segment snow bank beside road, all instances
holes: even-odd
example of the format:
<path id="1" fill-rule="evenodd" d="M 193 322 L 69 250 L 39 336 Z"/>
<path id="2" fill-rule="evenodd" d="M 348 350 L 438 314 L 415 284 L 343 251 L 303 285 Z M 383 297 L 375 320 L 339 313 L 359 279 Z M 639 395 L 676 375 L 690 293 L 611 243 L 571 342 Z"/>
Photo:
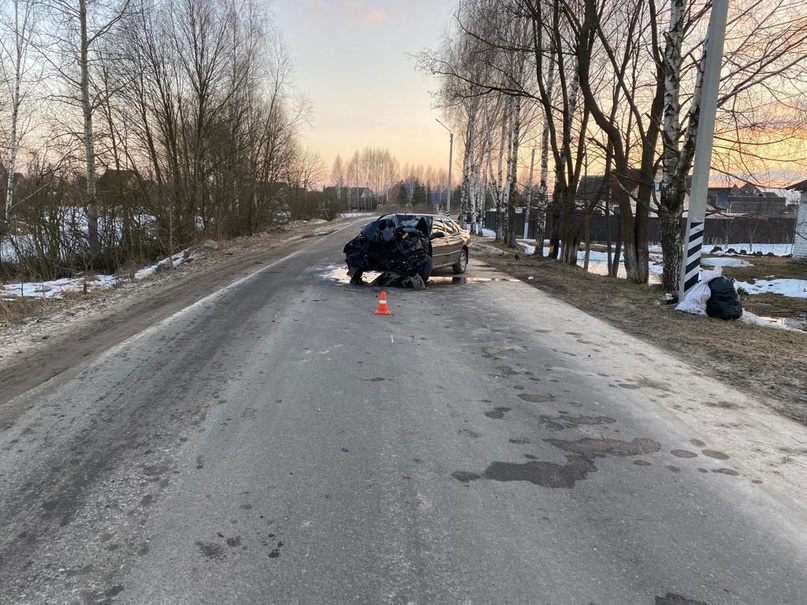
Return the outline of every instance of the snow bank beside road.
<path id="1" fill-rule="evenodd" d="M 82 293 L 113 288 L 123 282 L 144 279 L 154 274 L 192 261 L 204 253 L 204 250 L 217 247 L 214 242 L 207 242 L 161 260 L 155 264 L 137 271 L 129 275 L 99 275 L 91 274 L 74 278 L 65 278 L 42 282 L 24 282 L 0 285 L 0 299 L 11 300 L 22 298 L 43 298 L 47 299 L 62 298 L 77 293 Z"/>

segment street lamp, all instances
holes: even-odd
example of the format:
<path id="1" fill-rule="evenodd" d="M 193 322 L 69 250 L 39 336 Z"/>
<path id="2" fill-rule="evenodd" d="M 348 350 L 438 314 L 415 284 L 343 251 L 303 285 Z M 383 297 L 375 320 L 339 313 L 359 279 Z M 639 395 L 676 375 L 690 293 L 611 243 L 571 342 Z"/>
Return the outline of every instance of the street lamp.
<path id="1" fill-rule="evenodd" d="M 453 157 L 453 132 L 444 124 L 438 119 L 435 120 L 448 131 L 450 135 L 450 145 L 449 160 L 448 171 L 447 194 L 447 213 L 450 217 L 451 209 L 451 190 L 452 178 L 451 180 Z"/>

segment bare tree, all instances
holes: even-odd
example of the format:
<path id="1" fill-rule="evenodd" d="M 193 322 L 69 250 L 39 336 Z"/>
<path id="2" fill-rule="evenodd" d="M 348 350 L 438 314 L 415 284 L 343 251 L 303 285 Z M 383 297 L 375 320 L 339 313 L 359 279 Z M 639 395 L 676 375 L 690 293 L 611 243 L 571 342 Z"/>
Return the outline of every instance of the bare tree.
<path id="1" fill-rule="evenodd" d="M 659 207 L 665 263 L 663 286 L 675 290 L 682 260 L 681 223 L 688 174 L 692 165 L 700 106 L 703 57 L 698 52 L 705 36 L 707 8 L 699 3 L 674 0 L 667 6 L 658 6 L 654 0 L 637 0 L 616 6 L 603 0 L 585 0 L 583 17 L 575 20 L 573 10 L 566 11 L 572 25 L 580 30 L 581 81 L 587 105 L 613 154 L 615 175 L 626 196 L 620 207 L 621 230 L 628 278 L 641 283 L 647 281 L 647 221 L 654 198 L 654 180 L 659 165 L 662 170 L 661 202 Z M 793 107 L 793 94 L 805 80 L 806 24 L 803 8 L 788 0 L 735 5 L 729 27 L 719 103 L 717 156 L 760 160 L 762 151 L 749 152 L 755 129 L 766 123 L 775 124 L 773 108 L 780 116 Z M 608 74 L 613 95 L 609 98 L 595 91 L 592 84 L 603 73 Z M 591 61 L 602 55 L 608 59 L 606 69 L 593 70 Z M 660 35 L 660 26 L 670 14 L 665 36 Z M 613 108 L 622 105 L 630 111 L 622 117 Z M 661 134 L 663 147 L 659 158 L 658 144 Z"/>
<path id="2" fill-rule="evenodd" d="M 422 61 L 432 72 L 449 81 L 445 87 L 472 102 L 478 97 L 484 98 L 481 111 L 467 114 L 480 114 L 476 122 L 482 155 L 487 158 L 473 171 L 478 175 L 485 166 L 490 192 L 500 213 L 498 235 L 510 245 L 515 245 L 514 213 L 518 188 L 518 150 L 524 139 L 530 137 L 536 120 L 525 120 L 525 115 L 543 116 L 545 139 L 543 187 L 538 188 L 545 200 L 550 145 L 555 167 L 554 206 L 559 212 L 553 224 L 564 231 L 564 261 L 576 263 L 576 231 L 574 217 L 574 196 L 584 154 L 587 113 L 579 102 L 576 56 L 574 52 L 575 30 L 566 24 L 562 15 L 564 3 L 541 0 L 476 0 L 462 3 L 458 16 L 460 35 L 468 37 L 473 44 L 455 46 L 470 55 L 465 57 L 445 51 L 442 57 L 423 56 Z M 543 239 L 543 214 L 539 220 L 539 239 Z M 548 204 L 538 201 L 540 214 Z M 466 158 L 472 157 L 471 150 L 466 148 Z M 466 173 L 472 172 L 466 161 Z"/>
<path id="3" fill-rule="evenodd" d="M 338 154 L 334 160 L 331 171 L 330 178 L 337 190 L 337 196 L 341 197 L 341 190 L 345 185 L 345 170 L 344 163 L 340 154 Z"/>
<path id="4" fill-rule="evenodd" d="M 7 99 L 10 112 L 8 119 L 8 142 L 7 153 L 4 213 L 0 222 L 0 234 L 4 230 L 2 226 L 10 220 L 11 212 L 14 201 L 15 177 L 20 140 L 24 134 L 26 127 L 21 122 L 21 109 L 26 97 L 28 84 L 39 78 L 34 73 L 34 68 L 29 58 L 32 38 L 35 34 L 34 27 L 36 20 L 37 3 L 31 0 L 11 0 L 4 8 L 0 21 L 0 48 L 2 52 L 0 63 L 4 82 L 8 89 Z"/>
<path id="5" fill-rule="evenodd" d="M 213 3 L 172 0 L 158 4 L 142 0 L 136 32 L 130 34 L 128 70 L 133 74 L 134 83 L 127 104 L 136 108 L 133 131 L 159 185 L 157 211 L 162 226 L 160 232 L 184 242 L 196 232 L 198 219 L 204 228 L 222 237 L 251 233 L 286 217 L 289 189 L 282 186 L 301 157 L 297 135 L 310 116 L 310 101 L 294 92 L 291 86 L 292 62 L 281 36 L 270 26 L 256 2 Z"/>
<path id="6" fill-rule="evenodd" d="M 347 163 L 345 171 L 349 186 L 365 188 L 372 196 L 372 200 L 365 204 L 363 210 L 376 209 L 388 201 L 389 192 L 399 179 L 399 169 L 398 160 L 386 149 L 366 147 L 361 152 L 356 151 Z"/>
<path id="7" fill-rule="evenodd" d="M 102 261 L 98 225 L 98 211 L 96 195 L 96 169 L 93 118 L 98 101 L 92 93 L 91 74 L 95 50 L 105 36 L 116 35 L 117 28 L 126 15 L 130 0 L 89 2 L 85 0 L 78 0 L 77 4 L 66 0 L 48 0 L 48 10 L 60 26 L 51 29 L 51 34 L 63 51 L 60 62 L 50 61 L 75 95 L 66 97 L 68 103 L 77 104 L 81 111 L 83 124 L 81 138 L 84 150 L 86 186 L 85 206 L 87 215 L 89 260 L 92 265 L 98 266 Z"/>
<path id="8" fill-rule="evenodd" d="M 476 227 L 478 218 L 479 190 L 484 191 L 484 185 L 481 181 L 481 166 L 484 160 L 484 145 L 485 135 L 482 124 L 483 96 L 486 90 L 480 83 L 488 79 L 488 60 L 482 60 L 486 45 L 478 36 L 466 31 L 460 26 L 463 16 L 459 12 L 454 27 L 445 40 L 440 52 L 443 62 L 451 66 L 462 75 L 458 77 L 447 75 L 441 78 L 441 85 L 437 95 L 439 107 L 445 111 L 447 121 L 454 124 L 454 129 L 462 132 L 462 166 L 459 213 L 472 213 L 472 227 Z M 423 52 L 420 57 L 420 67 L 430 71 L 435 60 L 431 52 Z M 483 18 L 481 25 L 487 23 Z"/>
<path id="9" fill-rule="evenodd" d="M 774 160 L 780 165 L 788 160 L 782 149 L 803 146 L 805 111 L 797 105 L 807 80 L 807 19 L 802 4 L 786 0 L 778 0 L 731 6 L 718 102 L 719 111 L 713 165 L 725 174 L 732 174 L 732 165 L 737 166 L 750 177 L 766 170 Z M 706 12 L 683 0 L 672 0 L 664 57 L 665 98 L 663 132 L 663 173 L 659 211 L 664 259 L 662 287 L 667 290 L 677 290 L 683 256 L 681 221 L 684 207 L 688 174 L 693 164 L 700 109 L 704 60 L 703 53 L 697 54 L 703 40 Z M 681 92 L 695 88 L 694 93 L 680 100 Z M 802 154 L 793 153 L 790 160 L 797 162 Z"/>
<path id="10" fill-rule="evenodd" d="M 576 264 L 579 235 L 575 222 L 575 198 L 588 143 L 586 139 L 588 116 L 587 108 L 581 103 L 574 32 L 564 20 L 564 5 L 558 1 L 523 0 L 519 6 L 530 23 L 530 44 L 535 72 L 536 91 L 534 95 L 543 115 L 542 142 L 542 166 L 539 189 L 539 208 L 547 208 L 546 195 L 550 152 L 554 163 L 554 184 L 551 208 L 553 213 L 553 235 L 550 246 L 550 256 L 554 258 L 559 254 L 563 261 L 570 264 Z M 543 227 L 540 223 L 536 235 L 537 239 L 536 254 L 542 255 Z"/>
<path id="11" fill-rule="evenodd" d="M 660 62 L 655 53 L 659 40 L 653 1 L 638 0 L 615 7 L 604 1 L 585 0 L 584 11 L 578 18 L 571 14 L 572 26 L 580 29 L 578 53 L 581 88 L 586 105 L 598 127 L 603 132 L 614 159 L 614 175 L 625 194 L 620 204 L 621 237 L 628 280 L 645 284 L 649 278 L 647 228 L 657 155 L 656 146 L 659 137 L 664 88 L 662 70 L 657 67 Z M 608 58 L 610 96 L 595 93 L 592 60 L 599 53 Z M 626 122 L 621 124 L 616 118 L 621 104 L 627 108 Z M 653 49 L 649 56 L 640 53 L 645 48 Z"/>

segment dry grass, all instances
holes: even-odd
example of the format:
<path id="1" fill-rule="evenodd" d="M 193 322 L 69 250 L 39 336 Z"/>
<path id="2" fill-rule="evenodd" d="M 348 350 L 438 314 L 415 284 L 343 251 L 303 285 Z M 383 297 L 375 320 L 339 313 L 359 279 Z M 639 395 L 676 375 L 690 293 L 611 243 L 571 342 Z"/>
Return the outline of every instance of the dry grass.
<path id="1" fill-rule="evenodd" d="M 21 298 L 17 299 L 0 299 L 0 325 L 7 324 L 14 324 L 19 323 L 26 319 L 51 310 L 63 304 L 62 302 L 50 299 L 28 298 Z"/>
<path id="2" fill-rule="evenodd" d="M 702 369 L 724 382 L 756 396 L 771 407 L 807 425 L 807 333 L 766 328 L 735 321 L 727 321 L 675 312 L 674 306 L 661 303 L 662 293 L 658 286 L 639 285 L 583 272 L 581 268 L 509 251 L 505 254 L 484 254 L 483 261 L 631 334 L 649 342 Z M 723 273 L 741 280 L 780 278 L 807 279 L 807 265 L 779 258 L 756 257 L 749 259 L 755 266 L 747 268 L 726 268 Z M 744 308 L 761 315 L 804 316 L 807 312 L 807 300 L 769 295 L 742 298 Z"/>
<path id="3" fill-rule="evenodd" d="M 12 298 L 0 298 L 0 326 L 18 324 L 25 321 L 62 310 L 68 309 L 74 305 L 98 298 L 103 296 L 103 291 L 91 292 L 87 293 L 67 290 L 62 293 L 61 298 L 18 297 Z"/>

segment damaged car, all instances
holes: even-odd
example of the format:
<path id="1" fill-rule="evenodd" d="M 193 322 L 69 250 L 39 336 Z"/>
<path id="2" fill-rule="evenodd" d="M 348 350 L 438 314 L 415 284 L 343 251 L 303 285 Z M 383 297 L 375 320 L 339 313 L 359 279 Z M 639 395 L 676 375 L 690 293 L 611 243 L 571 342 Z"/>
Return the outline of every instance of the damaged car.
<path id="1" fill-rule="evenodd" d="M 372 284 L 376 285 L 396 285 L 421 289 L 435 269 L 451 267 L 455 274 L 463 274 L 467 268 L 470 233 L 449 217 L 433 214 L 394 213 L 384 215 L 363 226 L 359 235 L 345 245 L 344 251 L 352 284 L 363 284 L 362 275 L 366 270 L 382 273 Z"/>

